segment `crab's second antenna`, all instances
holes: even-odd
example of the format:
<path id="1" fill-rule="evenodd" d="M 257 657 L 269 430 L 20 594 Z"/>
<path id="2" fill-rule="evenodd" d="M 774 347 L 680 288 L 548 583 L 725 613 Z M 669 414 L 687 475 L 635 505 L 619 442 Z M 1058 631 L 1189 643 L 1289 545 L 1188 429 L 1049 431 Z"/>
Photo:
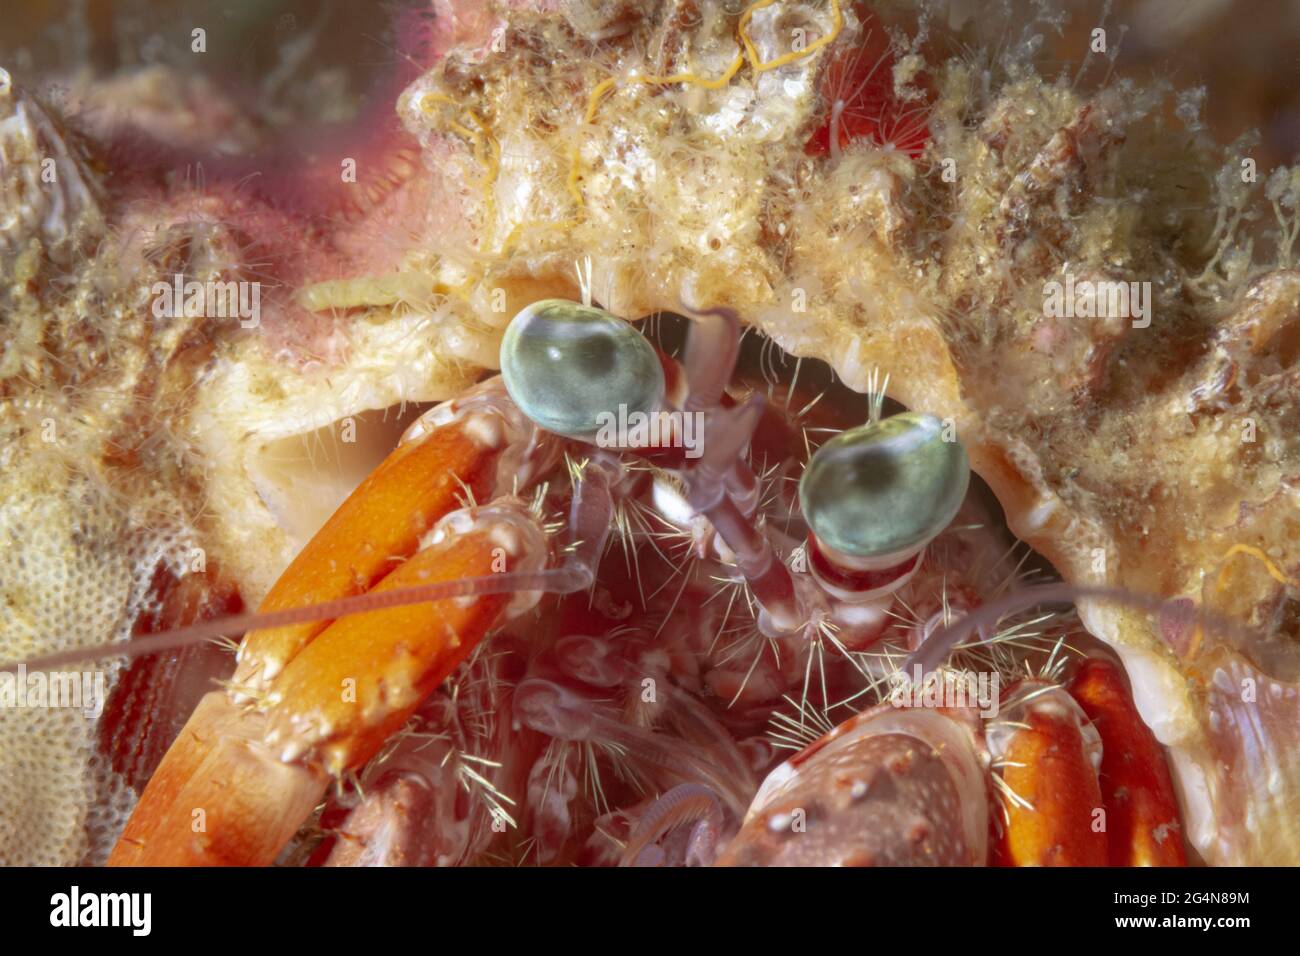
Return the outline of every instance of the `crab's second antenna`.
<path id="1" fill-rule="evenodd" d="M 688 412 L 711 409 L 719 404 L 733 373 L 739 354 L 741 327 L 739 316 L 734 310 L 723 308 L 697 309 L 683 302 L 683 308 L 694 317 L 686 347 L 684 370 L 689 389 L 685 407 Z"/>
<path id="2" fill-rule="evenodd" d="M 762 610 L 760 627 L 780 634 L 800 628 L 805 618 L 791 573 L 754 520 L 757 480 L 745 459 L 745 451 L 764 408 L 764 398 L 756 393 L 736 407 L 723 408 L 722 400 L 738 359 L 741 327 L 737 312 L 724 308 L 696 309 L 684 304 L 684 308 L 697 317 L 688 337 L 684 368 L 689 390 L 684 406 L 684 414 L 704 416 L 703 443 L 699 460 L 684 472 L 690 506 L 709 521 L 735 556 L 736 565 Z"/>

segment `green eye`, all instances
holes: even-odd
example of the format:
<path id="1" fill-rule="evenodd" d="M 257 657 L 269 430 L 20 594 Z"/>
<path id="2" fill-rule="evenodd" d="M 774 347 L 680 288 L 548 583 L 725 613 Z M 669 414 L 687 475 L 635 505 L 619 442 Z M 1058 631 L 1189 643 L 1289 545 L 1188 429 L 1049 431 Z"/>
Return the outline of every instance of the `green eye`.
<path id="1" fill-rule="evenodd" d="M 969 479 L 968 455 L 959 441 L 943 439 L 943 422 L 930 415 L 906 412 L 845 432 L 827 442 L 813 455 L 800 481 L 800 500 L 806 518 L 820 543 L 855 559 L 881 557 L 918 548 L 942 531 L 956 514 L 964 498 Z"/>
<path id="2" fill-rule="evenodd" d="M 506 329 L 500 353 L 502 375 L 509 394 L 522 411 L 542 429 L 572 437 L 590 437 L 599 430 L 605 415 L 619 416 L 619 407 L 648 414 L 658 410 L 665 391 L 664 371 L 652 347 L 639 332 L 623 320 L 605 311 L 555 298 L 534 303 L 518 314 Z"/>

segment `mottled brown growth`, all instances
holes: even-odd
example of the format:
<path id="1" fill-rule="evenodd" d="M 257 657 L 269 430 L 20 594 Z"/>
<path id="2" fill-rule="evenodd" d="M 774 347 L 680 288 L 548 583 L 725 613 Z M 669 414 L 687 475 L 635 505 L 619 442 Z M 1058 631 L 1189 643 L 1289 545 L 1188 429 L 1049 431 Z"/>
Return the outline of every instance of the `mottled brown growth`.
<path id="1" fill-rule="evenodd" d="M 100 750 L 110 759 L 112 766 L 136 792 L 142 790 L 203 695 L 214 688 L 216 681 L 228 679 L 235 663 L 230 650 L 210 643 L 133 660 L 125 667 L 105 705 L 99 724 Z M 135 626 L 136 637 L 242 611 L 242 602 L 228 585 L 214 584 L 220 577 L 199 574 L 178 578 L 165 568 L 158 568 L 153 580 L 160 604 L 156 612 L 142 615 Z"/>

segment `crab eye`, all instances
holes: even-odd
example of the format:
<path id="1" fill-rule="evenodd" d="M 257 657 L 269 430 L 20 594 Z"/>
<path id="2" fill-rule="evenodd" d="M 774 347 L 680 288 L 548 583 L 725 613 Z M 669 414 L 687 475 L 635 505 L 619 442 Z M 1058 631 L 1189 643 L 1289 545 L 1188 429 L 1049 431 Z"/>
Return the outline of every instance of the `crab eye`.
<path id="1" fill-rule="evenodd" d="M 558 434 L 581 438 L 593 436 L 600 428 L 604 415 L 618 415 L 622 405 L 630 412 L 652 413 L 658 409 L 665 391 L 664 371 L 650 343 L 634 328 L 614 314 L 561 299 L 537 301 L 520 312 L 508 326 L 502 342 L 500 355 L 502 375 L 508 392 L 520 409 L 539 427 Z"/>
<path id="2" fill-rule="evenodd" d="M 964 498 L 969 479 L 969 463 L 963 446 L 955 440 L 943 440 L 943 422 L 930 415 L 906 412 L 840 434 L 823 445 L 810 460 L 800 482 L 800 500 L 805 515 L 818 541 L 852 558 L 875 558 L 913 551 L 941 532 L 956 514 Z"/>

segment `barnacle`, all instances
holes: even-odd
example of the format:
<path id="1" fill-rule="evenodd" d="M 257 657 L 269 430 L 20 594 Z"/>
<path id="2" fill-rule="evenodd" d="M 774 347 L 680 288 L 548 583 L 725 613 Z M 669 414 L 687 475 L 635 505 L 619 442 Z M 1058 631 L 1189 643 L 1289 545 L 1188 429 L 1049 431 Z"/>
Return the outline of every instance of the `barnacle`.
<path id="1" fill-rule="evenodd" d="M 1064 23 L 1051 5 L 793 0 L 453 4 L 439 0 L 428 43 L 381 109 L 390 126 L 370 135 L 380 172 L 338 200 L 315 158 L 302 166 L 303 189 L 277 206 L 239 164 L 213 164 L 211 185 L 171 168 L 127 175 L 120 126 L 229 154 L 257 138 L 235 108 L 202 82 L 164 83 L 186 93 L 158 102 L 161 65 L 85 100 L 149 101 L 148 113 L 66 115 L 0 71 L 0 454 L 3 458 L 0 660 L 19 659 L 94 636 L 122 640 L 168 605 L 167 582 L 201 570 L 216 594 L 229 581 L 253 604 L 409 420 L 408 408 L 454 396 L 496 366 L 509 317 L 543 299 L 584 299 L 630 319 L 723 302 L 790 356 L 823 360 L 858 393 L 887 371 L 891 399 L 956 429 L 974 471 L 994 490 L 1010 529 L 1069 581 L 1177 598 L 1247 625 L 1253 639 L 1092 600 L 1080 604 L 1083 624 L 1121 654 L 1144 717 L 1173 758 L 1193 847 L 1210 863 L 1294 862 L 1300 855 L 1300 671 L 1293 590 L 1300 575 L 1296 382 L 1300 171 L 1283 165 L 1247 178 L 1253 140 L 1219 145 L 1200 114 L 1203 96 L 1114 76 L 1112 55 L 1073 76 L 1044 77 L 1036 61 Z M 120 768 L 106 766 L 84 721 L 58 711 L 0 711 L 0 861 L 53 862 L 102 857 L 132 799 Z M 199 282 L 265 276 L 270 287 L 260 330 L 188 314 L 160 324 L 149 318 L 149 289 L 177 273 Z M 733 659 L 698 680 L 722 698 L 748 704 L 781 684 L 757 637 L 723 633 L 718 640 Z M 1146 291 L 1132 315 L 1101 314 L 1093 297 L 1070 318 L 1044 308 L 1049 288 L 1133 282 Z M 560 845 L 588 750 L 551 753 L 539 787 Z M 914 608 L 918 632 L 949 614 L 949 592 L 923 570 L 911 588 L 943 595 L 940 606 Z M 602 759 L 630 747 L 659 760 L 655 728 L 627 729 Z M 862 734 L 844 744 L 887 751 L 900 741 Z M 939 513 L 906 536 L 909 547 L 946 521 Z M 815 646 L 836 648 L 835 626 L 822 622 Z M 730 582 L 721 591 L 742 606 L 752 595 Z M 168 624 L 208 613 L 203 600 Z M 652 405 L 643 379 L 630 405 Z M 339 438 L 361 421 L 366 443 Z M 684 532 L 653 526 L 670 543 Z"/>

